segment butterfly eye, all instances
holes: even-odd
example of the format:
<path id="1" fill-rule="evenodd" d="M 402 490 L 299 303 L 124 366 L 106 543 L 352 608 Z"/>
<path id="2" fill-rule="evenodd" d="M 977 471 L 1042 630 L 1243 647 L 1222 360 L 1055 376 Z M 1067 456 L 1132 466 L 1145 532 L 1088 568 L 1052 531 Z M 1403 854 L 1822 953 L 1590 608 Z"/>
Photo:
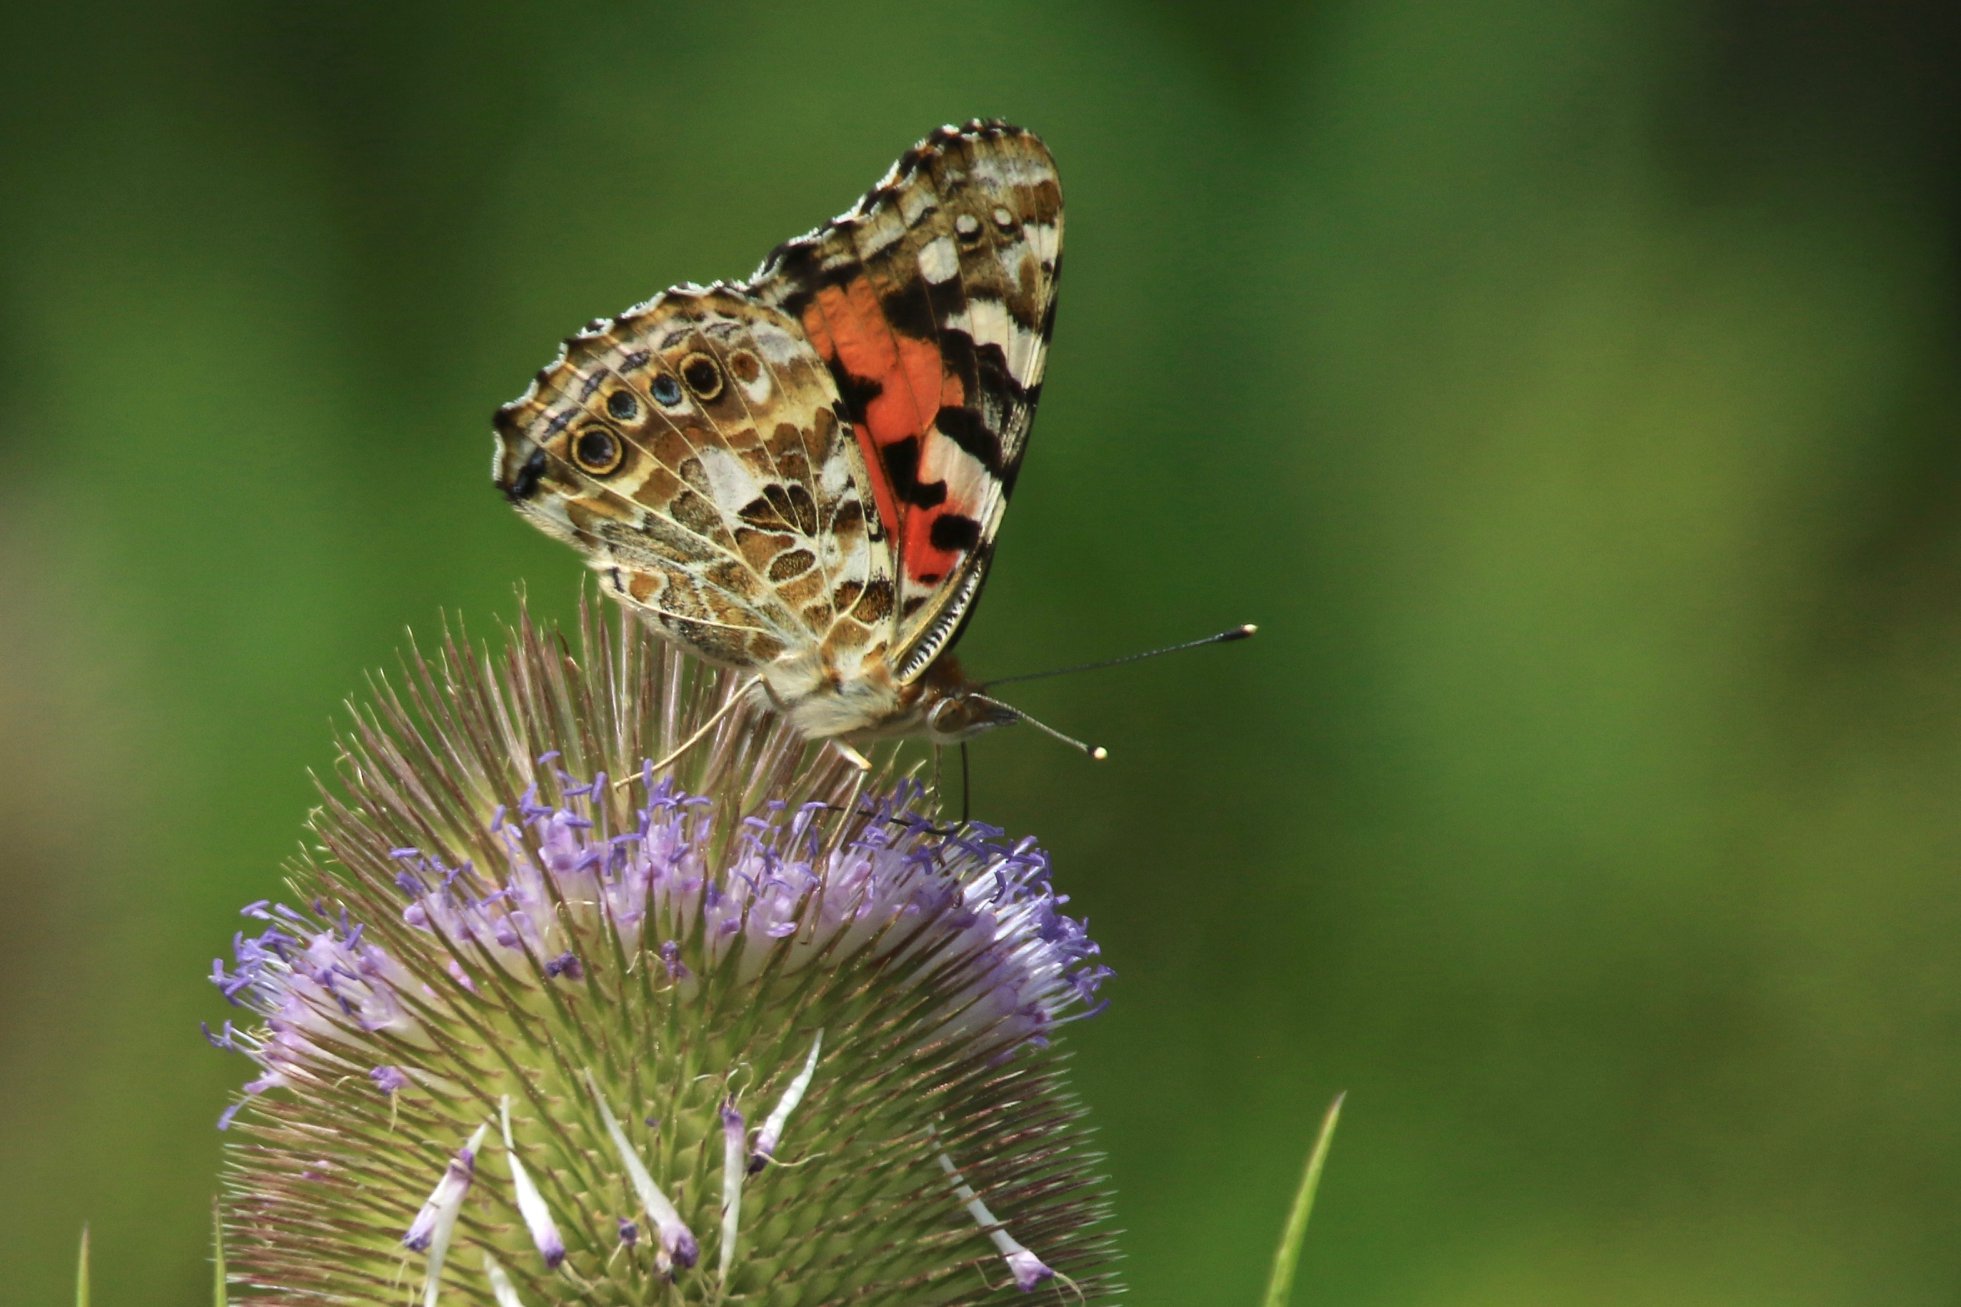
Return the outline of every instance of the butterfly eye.
<path id="1" fill-rule="evenodd" d="M 651 389 L 654 399 L 663 406 L 672 406 L 681 403 L 682 395 L 680 386 L 673 376 L 665 374 L 657 375 L 652 384 Z"/>
<path id="2" fill-rule="evenodd" d="M 958 729 L 958 719 L 964 707 L 955 697 L 947 697 L 934 704 L 927 714 L 927 723 L 931 731 L 949 734 Z"/>
<path id="3" fill-rule="evenodd" d="M 608 428 L 596 425 L 587 427 L 580 431 L 571 447 L 573 460 L 581 470 L 593 475 L 604 476 L 615 472 L 624 461 L 625 449 L 618 437 Z"/>
<path id="4" fill-rule="evenodd" d="M 620 421 L 631 421 L 638 415 L 639 407 L 638 402 L 630 391 L 620 389 L 609 393 L 606 402 L 606 409 L 611 416 Z"/>
<path id="5" fill-rule="evenodd" d="M 697 398 L 706 401 L 714 399 L 721 392 L 723 384 L 720 370 L 713 359 L 705 353 L 697 352 L 687 356 L 682 362 L 679 370 L 684 381 Z"/>

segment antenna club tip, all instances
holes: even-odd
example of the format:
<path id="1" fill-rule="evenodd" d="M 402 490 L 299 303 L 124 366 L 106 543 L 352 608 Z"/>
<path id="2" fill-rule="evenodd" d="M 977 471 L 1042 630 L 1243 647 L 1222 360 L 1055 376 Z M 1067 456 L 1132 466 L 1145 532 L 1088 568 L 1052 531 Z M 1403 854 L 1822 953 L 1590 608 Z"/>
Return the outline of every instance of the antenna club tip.
<path id="1" fill-rule="evenodd" d="M 1108 758 L 1108 750 L 1101 746 L 1093 746 L 1087 750 L 1089 758 L 1096 761 L 1102 761 Z"/>
<path id="2" fill-rule="evenodd" d="M 1259 629 L 1258 625 L 1253 623 L 1247 623 L 1238 628 L 1238 638 L 1246 638 L 1255 635 Z"/>

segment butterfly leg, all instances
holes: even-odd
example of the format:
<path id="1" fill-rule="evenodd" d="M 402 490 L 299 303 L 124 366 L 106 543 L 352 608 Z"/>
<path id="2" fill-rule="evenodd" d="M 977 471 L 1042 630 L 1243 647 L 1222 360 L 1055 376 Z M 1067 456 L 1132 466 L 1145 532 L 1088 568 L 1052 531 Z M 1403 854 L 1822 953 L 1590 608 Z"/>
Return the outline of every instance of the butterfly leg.
<path id="1" fill-rule="evenodd" d="M 839 738 L 833 737 L 828 741 L 843 759 L 862 772 L 869 772 L 874 768 L 872 763 L 863 753 Z"/>
<path id="2" fill-rule="evenodd" d="M 967 742 L 963 739 L 960 743 L 960 754 L 962 789 L 961 824 L 965 825 L 971 817 L 970 762 Z"/>

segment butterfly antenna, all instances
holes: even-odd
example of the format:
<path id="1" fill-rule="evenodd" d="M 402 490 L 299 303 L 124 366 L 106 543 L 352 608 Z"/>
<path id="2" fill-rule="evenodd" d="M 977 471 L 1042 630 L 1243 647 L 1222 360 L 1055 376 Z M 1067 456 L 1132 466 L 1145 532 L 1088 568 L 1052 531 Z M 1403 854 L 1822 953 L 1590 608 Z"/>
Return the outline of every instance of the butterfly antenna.
<path id="1" fill-rule="evenodd" d="M 1101 761 L 1107 758 L 1109 752 L 1101 746 L 1095 746 L 1065 734 L 1016 707 L 984 694 L 973 694 L 971 698 L 1006 712 L 1019 721 L 1027 724 L 1061 742 L 1084 753 L 1093 760 Z"/>
<path id="2" fill-rule="evenodd" d="M 1113 667 L 1157 657 L 1163 655 L 1216 644 L 1228 643 L 1251 637 L 1259 628 L 1254 624 L 1248 623 L 1197 639 L 1156 649 L 1051 670 L 989 679 L 979 687 L 986 690 L 1000 685 Z"/>

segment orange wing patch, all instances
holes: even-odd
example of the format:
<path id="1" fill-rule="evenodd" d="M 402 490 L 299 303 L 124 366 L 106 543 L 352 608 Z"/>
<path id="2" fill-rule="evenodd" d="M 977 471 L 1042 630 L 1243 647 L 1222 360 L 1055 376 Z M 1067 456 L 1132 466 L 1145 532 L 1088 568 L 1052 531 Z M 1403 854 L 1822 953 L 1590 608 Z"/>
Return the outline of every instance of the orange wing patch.
<path id="1" fill-rule="evenodd" d="M 958 563 L 962 551 L 935 542 L 933 527 L 942 516 L 967 513 L 973 506 L 952 502 L 943 481 L 922 482 L 918 474 L 930 431 L 941 407 L 960 408 L 967 399 L 962 379 L 948 370 L 937 342 L 902 333 L 887 320 L 870 279 L 861 274 L 842 286 L 822 286 L 801 314 L 806 336 L 826 361 L 877 390 L 863 405 L 862 420 L 855 424 L 881 517 L 898 543 L 902 569 L 908 578 L 926 585 L 938 582 Z M 921 396 L 938 400 L 932 412 L 922 412 Z M 910 452 L 898 448 L 911 440 Z"/>

